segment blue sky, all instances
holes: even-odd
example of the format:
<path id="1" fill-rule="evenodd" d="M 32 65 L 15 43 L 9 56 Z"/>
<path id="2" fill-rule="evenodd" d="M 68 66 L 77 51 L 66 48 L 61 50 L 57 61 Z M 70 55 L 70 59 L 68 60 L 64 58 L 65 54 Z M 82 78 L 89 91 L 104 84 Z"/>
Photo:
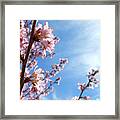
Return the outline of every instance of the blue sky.
<path id="1" fill-rule="evenodd" d="M 91 67 L 94 68 L 94 67 L 99 69 L 100 67 L 100 21 L 98 20 L 48 20 L 49 26 L 51 26 L 54 30 L 54 34 L 60 38 L 60 42 L 56 45 L 55 50 L 55 54 L 54 58 L 40 59 L 39 60 L 39 66 L 43 68 L 45 70 L 50 70 L 51 65 L 59 62 L 59 58 L 68 58 L 69 62 L 65 67 L 64 70 L 60 72 L 57 76 L 61 76 L 62 77 L 61 82 L 59 86 L 55 85 L 54 86 L 55 91 L 54 93 L 50 93 L 48 96 L 43 98 L 43 99 L 47 99 L 51 100 L 55 99 L 56 100 L 69 100 L 73 97 L 75 96 L 79 96 L 80 92 L 77 88 L 77 83 L 80 82 L 87 82 L 87 78 L 86 75 Z M 99 87 L 92 90 L 85 90 L 84 94 L 89 96 L 93 99 L 99 99 L 100 97 L 100 87 Z M 44 24 L 45 20 L 40 20 L 39 22 L 43 24 Z"/>

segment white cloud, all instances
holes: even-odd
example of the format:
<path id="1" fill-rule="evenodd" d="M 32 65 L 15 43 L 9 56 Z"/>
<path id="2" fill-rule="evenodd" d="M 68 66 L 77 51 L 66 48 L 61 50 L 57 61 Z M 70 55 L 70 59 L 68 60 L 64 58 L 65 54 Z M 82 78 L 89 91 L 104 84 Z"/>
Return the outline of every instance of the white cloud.
<path id="1" fill-rule="evenodd" d="M 83 73 L 87 71 L 91 68 L 98 68 L 100 65 L 100 61 L 99 57 L 95 54 L 97 53 L 85 53 L 87 54 L 82 54 L 71 58 L 69 61 L 69 65 L 68 65 L 66 70 L 71 71 L 75 70 L 73 71 L 77 72 L 83 72 Z"/>
<path id="2" fill-rule="evenodd" d="M 55 91 L 52 93 L 53 100 L 58 100 L 58 98 Z"/>

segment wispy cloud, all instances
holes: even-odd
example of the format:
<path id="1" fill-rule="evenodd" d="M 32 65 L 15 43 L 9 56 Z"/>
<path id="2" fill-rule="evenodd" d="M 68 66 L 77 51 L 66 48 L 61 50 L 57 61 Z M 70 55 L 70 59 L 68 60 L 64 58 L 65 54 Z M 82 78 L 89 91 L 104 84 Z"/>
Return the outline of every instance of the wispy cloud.
<path id="1" fill-rule="evenodd" d="M 61 89 L 54 88 L 57 90 L 55 92 L 51 93 L 48 97 L 48 99 L 53 99 L 57 100 L 64 99 L 70 99 L 74 96 L 78 94 L 74 93 L 79 91 L 77 90 L 76 89 L 76 85 L 78 80 L 86 80 L 86 75 L 90 67 L 100 67 L 100 24 L 99 20 L 80 20 L 74 21 L 76 20 L 71 21 L 65 20 L 63 21 L 51 21 L 49 22 L 51 26 L 53 26 L 56 35 L 60 37 L 60 40 L 59 44 L 56 45 L 55 52 L 56 53 L 54 59 L 49 60 L 47 59 L 42 62 L 40 62 L 40 64 L 44 64 L 43 68 L 49 68 L 49 65 L 56 62 L 60 57 L 67 57 L 69 61 L 69 63 L 65 66 L 64 70 L 60 73 L 58 74 L 62 77 L 63 83 L 63 84 L 58 87 Z M 59 95 L 60 89 L 62 93 L 63 93 L 60 97 Z"/>
<path id="2" fill-rule="evenodd" d="M 70 65 L 73 65 L 71 66 L 75 67 L 81 64 L 83 65 L 94 66 L 99 66 L 100 65 L 100 61 L 98 56 L 95 55 L 97 54 L 91 53 L 85 53 L 87 54 L 82 54 L 71 59 L 71 63 L 68 65 L 71 67 Z"/>
<path id="3" fill-rule="evenodd" d="M 69 69 L 69 71 L 74 69 L 75 67 L 76 71 L 81 69 L 79 68 L 85 66 L 91 67 L 95 67 L 100 66 L 100 29 L 98 25 L 90 24 L 92 22 L 90 22 L 87 27 L 85 27 L 82 31 L 83 34 L 81 34 L 81 31 L 80 31 L 76 33 L 76 37 L 72 37 L 74 38 L 70 40 L 72 41 L 68 41 L 67 43 L 69 47 L 66 47 L 66 51 L 65 49 L 64 54 L 68 55 L 69 59 L 69 64 L 67 68 L 68 71 Z M 79 26 L 78 27 L 79 29 Z M 70 50 L 67 50 L 68 49 Z"/>
<path id="4" fill-rule="evenodd" d="M 56 100 L 60 99 L 57 97 L 55 90 L 52 94 L 52 99 Z"/>

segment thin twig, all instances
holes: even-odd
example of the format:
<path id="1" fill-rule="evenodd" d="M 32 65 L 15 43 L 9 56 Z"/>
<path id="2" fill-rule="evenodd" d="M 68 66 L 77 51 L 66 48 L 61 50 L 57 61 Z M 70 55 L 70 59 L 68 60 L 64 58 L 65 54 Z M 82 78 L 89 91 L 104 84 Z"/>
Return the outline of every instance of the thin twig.
<path id="1" fill-rule="evenodd" d="M 56 81 L 55 81 L 52 83 L 42 92 L 35 98 L 36 100 L 39 96 L 40 98 L 40 94 L 41 95 L 51 88 L 52 85 L 56 83 Z"/>
<path id="2" fill-rule="evenodd" d="M 82 95 L 86 88 L 89 87 L 90 83 L 90 80 L 81 92 L 78 99 L 79 101 L 82 97 L 83 99 Z"/>

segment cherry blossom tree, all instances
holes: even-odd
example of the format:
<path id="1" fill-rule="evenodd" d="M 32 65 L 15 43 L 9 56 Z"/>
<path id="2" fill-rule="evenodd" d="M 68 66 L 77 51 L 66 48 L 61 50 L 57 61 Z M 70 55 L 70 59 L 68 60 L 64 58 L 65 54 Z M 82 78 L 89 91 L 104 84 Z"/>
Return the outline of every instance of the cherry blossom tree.
<path id="1" fill-rule="evenodd" d="M 81 100 L 79 99 L 86 100 L 90 100 L 91 98 L 92 97 L 83 95 L 84 91 L 90 89 L 94 89 L 94 87 L 98 87 L 99 83 L 99 79 L 98 81 L 96 78 L 97 73 L 99 73 L 99 70 L 97 70 L 91 69 L 88 73 L 87 77 L 88 81 L 87 83 L 78 83 L 78 88 L 80 91 L 80 92 L 79 96 L 76 96 L 71 99 L 76 100 Z"/>
<path id="2" fill-rule="evenodd" d="M 46 22 L 42 25 L 39 21 L 33 20 L 20 20 L 20 99 L 23 100 L 39 100 L 53 92 L 54 90 L 55 85 L 59 85 L 61 80 L 61 77 L 56 77 L 57 74 L 64 69 L 64 66 L 68 63 L 68 59 L 66 58 L 59 58 L 59 61 L 56 63 L 52 64 L 50 68 L 46 71 L 42 68 L 40 67 L 39 58 L 43 59 L 49 58 L 54 59 L 55 53 L 55 48 L 58 43 L 59 43 L 60 39 L 56 36 L 55 36 L 53 32 L 54 32 L 53 28 L 51 28 L 48 24 L 48 22 Z M 87 80 L 89 80 L 85 83 L 78 83 L 78 88 L 80 92 L 79 95 L 72 98 L 74 100 L 78 100 L 82 99 L 83 100 L 87 100 L 91 99 L 90 97 L 83 94 L 86 90 L 91 89 L 93 89 L 99 85 L 99 80 L 97 80 L 96 76 L 99 72 L 99 70 L 92 69 L 88 72 L 87 76 Z"/>
<path id="3" fill-rule="evenodd" d="M 48 26 L 48 22 L 47 22 L 43 25 L 36 21 L 37 20 L 30 21 L 32 20 L 20 20 L 20 99 L 24 99 L 33 100 L 40 99 L 44 96 L 46 96 L 54 90 L 54 84 L 60 85 L 59 84 L 61 80 L 61 77 L 59 77 L 55 78 L 58 73 L 62 70 L 64 69 L 64 65 L 68 63 L 68 59 L 66 58 L 60 58 L 58 63 L 56 64 L 51 65 L 51 66 L 50 70 L 46 71 L 39 67 L 38 63 L 38 59 L 40 56 L 43 60 L 44 59 L 47 57 L 53 58 L 55 53 L 55 47 L 58 43 L 60 39 L 53 34 L 53 30 L 52 28 Z"/>

